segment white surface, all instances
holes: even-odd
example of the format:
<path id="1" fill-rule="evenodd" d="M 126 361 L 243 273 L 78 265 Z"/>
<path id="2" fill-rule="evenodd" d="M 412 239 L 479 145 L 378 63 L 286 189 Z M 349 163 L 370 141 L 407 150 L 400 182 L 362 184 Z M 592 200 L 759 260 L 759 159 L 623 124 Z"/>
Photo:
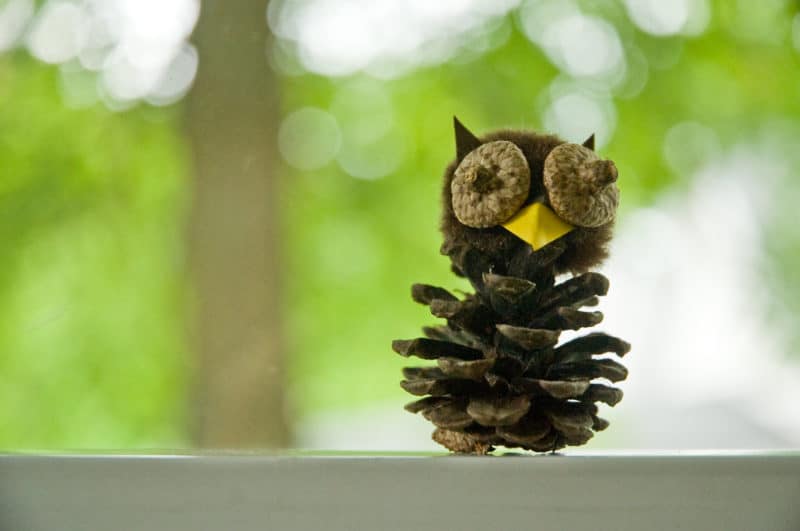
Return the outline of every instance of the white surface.
<path id="1" fill-rule="evenodd" d="M 779 454 L 610 456 L 382 457 L 154 456 L 0 456 L 0 530 L 140 529 L 177 531 L 187 529 L 375 530 L 518 529 L 555 530 L 583 529 L 624 531 L 648 529 L 797 531 L 800 527 L 800 454 Z"/>

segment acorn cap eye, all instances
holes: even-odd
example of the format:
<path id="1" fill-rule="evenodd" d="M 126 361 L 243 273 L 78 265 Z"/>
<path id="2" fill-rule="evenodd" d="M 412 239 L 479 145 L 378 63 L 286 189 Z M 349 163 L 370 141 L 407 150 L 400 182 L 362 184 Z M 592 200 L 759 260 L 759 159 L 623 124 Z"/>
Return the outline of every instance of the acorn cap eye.
<path id="1" fill-rule="evenodd" d="M 565 143 L 558 146 L 549 153 L 544 164 L 543 181 L 551 206 L 558 216 L 572 224 L 583 227 L 598 227 L 614 221 L 619 200 L 619 191 L 615 184 L 618 176 L 617 168 L 612 161 L 601 160 L 594 151 L 578 144 Z"/>
<path id="2" fill-rule="evenodd" d="M 467 154 L 455 170 L 451 183 L 452 205 L 456 217 L 462 224 L 475 228 L 486 228 L 498 225 L 510 219 L 526 201 L 530 188 L 530 170 L 524 155 L 518 146 L 509 141 L 494 141 L 482 145 Z"/>

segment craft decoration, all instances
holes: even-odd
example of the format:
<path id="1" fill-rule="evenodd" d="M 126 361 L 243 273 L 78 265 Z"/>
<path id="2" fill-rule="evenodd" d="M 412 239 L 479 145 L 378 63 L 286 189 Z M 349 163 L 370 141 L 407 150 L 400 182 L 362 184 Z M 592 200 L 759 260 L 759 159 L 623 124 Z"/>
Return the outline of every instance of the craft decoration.
<path id="1" fill-rule="evenodd" d="M 500 224 L 512 217 L 524 203 L 528 195 L 530 187 L 530 172 L 523 153 L 514 143 L 506 141 L 494 141 L 482 145 L 467 154 L 456 169 L 451 184 L 453 210 L 459 222 L 467 226 L 477 228 L 486 228 Z"/>
<path id="2" fill-rule="evenodd" d="M 553 149 L 545 159 L 543 177 L 549 201 L 556 213 L 566 221 L 582 227 L 597 227 L 613 222 L 619 200 L 619 191 L 615 184 L 617 179 L 617 170 L 613 162 L 600 160 L 594 151 L 583 146 L 575 144 L 562 144 Z"/>
<path id="3" fill-rule="evenodd" d="M 545 452 L 586 443 L 595 433 L 609 426 L 598 414 L 597 402 L 613 406 L 623 397 L 620 389 L 595 381 L 599 377 L 614 383 L 625 379 L 628 371 L 617 361 L 602 354 L 625 355 L 631 346 L 621 339 L 597 331 L 559 344 L 561 332 L 594 326 L 602 320 L 602 312 L 581 310 L 596 305 L 610 284 L 602 274 L 587 271 L 605 260 L 619 199 L 616 168 L 612 161 L 601 160 L 594 151 L 594 135 L 581 145 L 567 143 L 555 136 L 523 131 L 502 130 L 478 138 L 455 119 L 456 158 L 444 172 L 441 252 L 450 258 L 453 273 L 467 278 L 476 291 L 459 298 L 443 288 L 422 284 L 412 286 L 412 299 L 429 307 L 433 315 L 447 320 L 445 325 L 423 328 L 424 338 L 393 341 L 395 352 L 437 362 L 435 366 L 405 368 L 402 388 L 421 398 L 405 406 L 408 411 L 421 414 L 436 426 L 432 438 L 453 452 L 485 454 L 500 446 Z M 556 277 L 565 272 L 570 278 L 556 284 Z"/>
<path id="4" fill-rule="evenodd" d="M 508 221 L 501 225 L 524 241 L 530 244 L 534 250 L 538 250 L 574 229 L 575 227 L 561 219 L 550 209 L 542 203 L 536 202 L 524 207 Z"/>

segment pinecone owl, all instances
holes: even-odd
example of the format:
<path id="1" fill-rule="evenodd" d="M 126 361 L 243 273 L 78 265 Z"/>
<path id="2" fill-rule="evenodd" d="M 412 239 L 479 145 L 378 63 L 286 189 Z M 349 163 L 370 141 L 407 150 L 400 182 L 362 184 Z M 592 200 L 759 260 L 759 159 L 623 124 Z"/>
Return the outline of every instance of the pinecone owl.
<path id="1" fill-rule="evenodd" d="M 442 232 L 445 239 L 440 251 L 450 258 L 453 272 L 468 279 L 476 292 L 459 299 L 445 289 L 418 283 L 412 287 L 413 300 L 429 306 L 433 315 L 447 320 L 445 325 L 422 328 L 426 337 L 392 342 L 398 354 L 436 361 L 436 366 L 404 368 L 403 389 L 421 398 L 405 406 L 410 413 L 419 412 L 436 426 L 432 438 L 454 452 L 484 454 L 499 446 L 544 452 L 584 443 L 609 424 L 598 415 L 597 401 L 613 406 L 623 397 L 620 389 L 594 380 L 601 378 L 613 383 L 627 378 L 627 369 L 604 354 L 625 355 L 631 346 L 617 338 L 597 331 L 559 344 L 560 332 L 594 326 L 603 319 L 599 311 L 581 311 L 584 306 L 594 306 L 609 287 L 607 278 L 587 270 L 605 260 L 619 199 L 615 163 L 601 159 L 594 153 L 594 136 L 581 145 L 566 143 L 555 136 L 522 131 L 502 130 L 477 138 L 455 118 L 456 157 L 444 173 Z M 556 284 L 556 276 L 566 272 L 570 278 Z"/>

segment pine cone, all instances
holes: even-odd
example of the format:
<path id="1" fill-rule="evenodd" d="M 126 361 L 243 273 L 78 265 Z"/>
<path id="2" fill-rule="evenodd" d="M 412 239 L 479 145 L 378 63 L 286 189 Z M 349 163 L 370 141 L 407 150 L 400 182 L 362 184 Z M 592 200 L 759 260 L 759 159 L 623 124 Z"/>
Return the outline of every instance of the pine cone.
<path id="1" fill-rule="evenodd" d="M 593 333 L 558 344 L 561 331 L 592 327 L 603 319 L 599 311 L 581 311 L 583 307 L 597 305 L 598 297 L 606 294 L 609 283 L 600 273 L 588 272 L 556 284 L 554 263 L 566 248 L 557 241 L 536 252 L 528 250 L 510 261 L 505 275 L 491 274 L 492 265 L 485 254 L 469 246 L 452 256 L 455 271 L 468 277 L 476 292 L 459 299 L 443 288 L 420 284 L 413 285 L 412 296 L 415 301 L 429 306 L 433 315 L 448 320 L 446 325 L 423 328 L 425 338 L 393 341 L 393 349 L 401 355 L 437 361 L 435 366 L 405 368 L 401 386 L 412 395 L 425 397 L 405 405 L 408 411 L 421 414 L 436 426 L 432 439 L 454 452 L 486 454 L 498 445 L 542 452 L 555 451 L 569 445 L 584 445 L 596 432 L 607 428 L 608 422 L 598 416 L 597 401 L 613 406 L 622 399 L 622 390 L 592 381 L 601 377 L 614 383 L 626 379 L 627 369 L 615 360 L 595 357 L 609 352 L 621 356 L 629 351 L 630 345 L 620 339 L 601 333 Z"/>

